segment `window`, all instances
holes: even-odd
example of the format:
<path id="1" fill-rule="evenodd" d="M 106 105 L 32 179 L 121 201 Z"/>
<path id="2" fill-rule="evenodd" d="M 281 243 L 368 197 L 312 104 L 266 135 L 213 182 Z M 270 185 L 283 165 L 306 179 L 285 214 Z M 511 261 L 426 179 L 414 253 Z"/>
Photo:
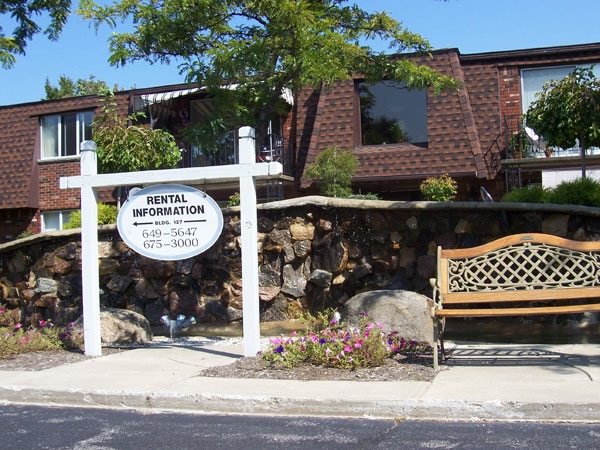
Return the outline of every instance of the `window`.
<path id="1" fill-rule="evenodd" d="M 541 92 L 545 83 L 551 81 L 559 81 L 571 73 L 575 68 L 575 66 L 562 66 L 558 67 L 535 69 L 523 69 L 521 73 L 522 83 L 522 112 L 525 113 L 536 98 L 536 95 Z"/>
<path id="2" fill-rule="evenodd" d="M 93 111 L 84 112 L 56 115 L 45 116 L 41 118 L 41 140 L 42 144 L 41 155 L 42 159 L 60 157 L 75 156 L 79 154 L 79 147 L 81 142 L 92 138 L 92 130 L 91 126 L 93 119 Z"/>
<path id="3" fill-rule="evenodd" d="M 536 99 L 537 94 L 542 91 L 545 83 L 551 81 L 560 81 L 572 72 L 576 68 L 575 65 L 560 66 L 531 69 L 521 69 L 522 96 L 522 114 L 526 113 L 530 106 Z M 577 146 L 570 149 L 566 149 L 554 148 L 555 156 L 579 156 L 580 150 Z M 533 130 L 527 127 L 525 131 L 535 145 L 545 145 L 539 143 L 542 142 Z M 592 68 L 597 78 L 600 75 L 600 67 L 595 64 Z M 590 154 L 598 154 L 600 149 L 594 147 L 588 150 Z"/>
<path id="4" fill-rule="evenodd" d="M 59 211 L 50 211 L 42 212 L 41 216 L 42 218 L 42 232 L 51 231 L 62 230 L 64 226 L 69 220 L 71 213 L 75 210 L 63 210 Z"/>
<path id="5" fill-rule="evenodd" d="M 427 118 L 427 99 L 426 90 L 408 89 L 405 84 L 388 81 L 384 81 L 377 83 L 360 82 L 358 87 L 360 98 L 362 145 L 376 145 L 407 142 L 422 146 L 427 146 L 428 139 Z"/>

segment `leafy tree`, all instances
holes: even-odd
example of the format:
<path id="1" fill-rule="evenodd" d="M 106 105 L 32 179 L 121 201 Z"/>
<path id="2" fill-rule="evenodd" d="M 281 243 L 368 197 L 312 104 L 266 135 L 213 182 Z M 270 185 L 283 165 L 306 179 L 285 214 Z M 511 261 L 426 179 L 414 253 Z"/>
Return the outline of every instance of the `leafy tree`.
<path id="1" fill-rule="evenodd" d="M 174 137 L 168 131 L 161 129 L 153 129 L 148 126 L 140 124 L 129 125 L 130 120 L 133 124 L 146 116 L 142 113 L 136 113 L 125 118 L 119 117 L 116 108 L 116 104 L 112 101 L 114 94 L 110 91 L 104 99 L 103 110 L 104 114 L 96 118 L 93 125 L 93 139 L 97 145 L 97 152 L 99 163 L 99 170 L 104 173 L 109 173 L 174 168 L 180 160 L 180 152 Z"/>
<path id="2" fill-rule="evenodd" d="M 307 167 L 305 174 L 306 178 L 313 178 L 317 180 L 320 191 L 324 196 L 346 198 L 352 195 L 351 184 L 352 178 L 358 166 L 358 161 L 351 151 L 346 150 L 342 150 L 336 147 L 332 147 L 324 150 L 315 157 L 315 161 Z"/>
<path id="3" fill-rule="evenodd" d="M 10 15 L 11 20 L 15 22 L 15 27 L 11 35 L 6 35 L 0 25 L 0 63 L 5 70 L 14 66 L 18 54 L 24 55 L 27 44 L 35 35 L 41 32 L 51 40 L 57 40 L 67 20 L 71 7 L 71 0 L 12 0 L 8 1 L 0 1 L 0 13 L 4 16 Z M 46 16 L 49 16 L 49 22 L 43 31 L 40 22 L 46 22 Z M 33 20 L 34 16 L 44 18 L 37 21 Z"/>
<path id="4" fill-rule="evenodd" d="M 400 53 L 407 51 L 427 53 L 430 49 L 428 42 L 419 35 L 408 31 L 386 13 L 368 13 L 355 5 L 346 6 L 347 0 L 201 0 L 190 2 L 171 0 L 156 2 L 145 0 L 121 0 L 108 5 L 90 0 L 81 0 L 79 12 L 84 18 L 92 20 L 96 27 L 106 24 L 114 28 L 121 22 L 134 23 L 135 32 L 113 32 L 109 44 L 111 65 L 121 65 L 138 60 L 154 63 L 177 63 L 189 82 L 205 87 L 213 95 L 215 108 L 213 121 L 208 120 L 204 131 L 218 134 L 241 125 L 253 125 L 258 129 L 284 107 L 281 97 L 283 91 L 295 95 L 304 87 L 326 88 L 357 73 L 364 75 L 367 81 L 378 81 L 385 77 L 391 80 L 404 81 L 410 88 L 428 88 L 437 93 L 444 89 L 457 87 L 454 80 L 406 58 L 390 58 L 387 54 L 376 52 L 369 46 L 361 44 L 376 40 L 389 44 L 390 51 Z"/>
<path id="5" fill-rule="evenodd" d="M 593 146 L 600 146 L 600 80 L 596 78 L 591 68 L 577 68 L 570 75 L 559 81 L 552 81 L 545 84 L 543 90 L 529 108 L 525 115 L 526 125 L 530 127 L 550 145 L 565 148 L 574 147 L 578 142 L 581 149 L 582 165 L 582 178 L 586 177 L 586 150 Z"/>
<path id="6" fill-rule="evenodd" d="M 110 91 L 103 100 L 104 115 L 97 117 L 94 122 L 92 136 L 97 145 L 97 151 L 99 171 L 103 173 L 110 173 L 175 168 L 181 158 L 180 151 L 176 143 L 174 136 L 164 129 L 155 129 L 137 122 L 146 116 L 142 113 L 136 113 L 122 119 L 116 111 L 116 104 L 112 100 L 114 94 Z M 122 188 L 118 189 L 118 207 L 121 203 Z"/>
<path id="7" fill-rule="evenodd" d="M 48 77 L 45 84 L 46 100 L 59 99 L 69 97 L 91 95 L 102 95 L 110 90 L 105 82 L 101 80 L 95 80 L 94 76 L 90 75 L 88 80 L 82 79 L 81 78 L 76 81 L 64 75 L 61 75 L 58 82 L 58 86 L 51 85 Z M 116 90 L 117 86 L 112 90 Z"/>

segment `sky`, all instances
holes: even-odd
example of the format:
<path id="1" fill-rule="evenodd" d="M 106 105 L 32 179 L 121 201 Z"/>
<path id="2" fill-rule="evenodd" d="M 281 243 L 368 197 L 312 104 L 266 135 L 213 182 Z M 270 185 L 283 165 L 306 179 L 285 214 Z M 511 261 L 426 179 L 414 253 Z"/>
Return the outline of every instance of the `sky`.
<path id="1" fill-rule="evenodd" d="M 457 48 L 463 54 L 593 43 L 600 42 L 598 19 L 600 15 L 600 0 L 447 0 L 349 0 L 347 4 L 355 3 L 367 12 L 385 11 L 401 22 L 405 28 L 428 39 L 434 49 Z M 50 41 L 43 35 L 38 35 L 28 44 L 25 56 L 19 55 L 17 62 L 11 69 L 0 69 L 0 106 L 38 101 L 45 98 L 44 86 L 47 79 L 56 87 L 61 74 L 74 80 L 87 79 L 92 75 L 97 80 L 104 80 L 110 88 L 116 84 L 122 89 L 155 87 L 186 82 L 176 65 L 167 66 L 140 62 L 130 63 L 123 67 L 111 67 L 108 62 L 109 55 L 107 38 L 112 31 L 107 27 L 101 28 L 98 33 L 78 16 L 72 15 L 57 43 Z M 0 25 L 5 33 L 10 33 L 11 27 L 6 17 L 0 15 Z M 72 0 L 77 6 L 78 0 Z"/>

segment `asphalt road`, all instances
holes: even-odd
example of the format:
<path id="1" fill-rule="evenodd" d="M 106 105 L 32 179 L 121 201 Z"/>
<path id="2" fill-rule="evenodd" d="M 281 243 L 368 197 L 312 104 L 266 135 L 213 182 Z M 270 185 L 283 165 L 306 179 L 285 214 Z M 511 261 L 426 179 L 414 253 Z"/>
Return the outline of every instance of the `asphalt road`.
<path id="1" fill-rule="evenodd" d="M 146 412 L 142 411 L 8 405 L 0 405 L 0 448 L 16 450 L 49 449 L 57 450 L 68 449 L 167 449 L 172 450 L 191 449 L 222 450 L 321 449 L 333 450 L 376 449 L 526 449 L 530 450 L 591 449 L 600 448 L 600 424 L 464 422 L 398 421 L 390 420 L 253 416 L 231 416 Z"/>

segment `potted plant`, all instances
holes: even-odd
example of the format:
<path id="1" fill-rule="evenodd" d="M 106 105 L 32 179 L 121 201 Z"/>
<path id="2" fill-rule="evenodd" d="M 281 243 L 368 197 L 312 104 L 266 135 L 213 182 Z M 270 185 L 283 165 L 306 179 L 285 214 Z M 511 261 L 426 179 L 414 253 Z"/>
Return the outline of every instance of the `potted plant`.
<path id="1" fill-rule="evenodd" d="M 525 156 L 526 150 L 528 144 L 526 132 L 521 128 L 518 132 L 513 133 L 507 145 L 508 155 L 514 159 L 519 159 Z"/>

